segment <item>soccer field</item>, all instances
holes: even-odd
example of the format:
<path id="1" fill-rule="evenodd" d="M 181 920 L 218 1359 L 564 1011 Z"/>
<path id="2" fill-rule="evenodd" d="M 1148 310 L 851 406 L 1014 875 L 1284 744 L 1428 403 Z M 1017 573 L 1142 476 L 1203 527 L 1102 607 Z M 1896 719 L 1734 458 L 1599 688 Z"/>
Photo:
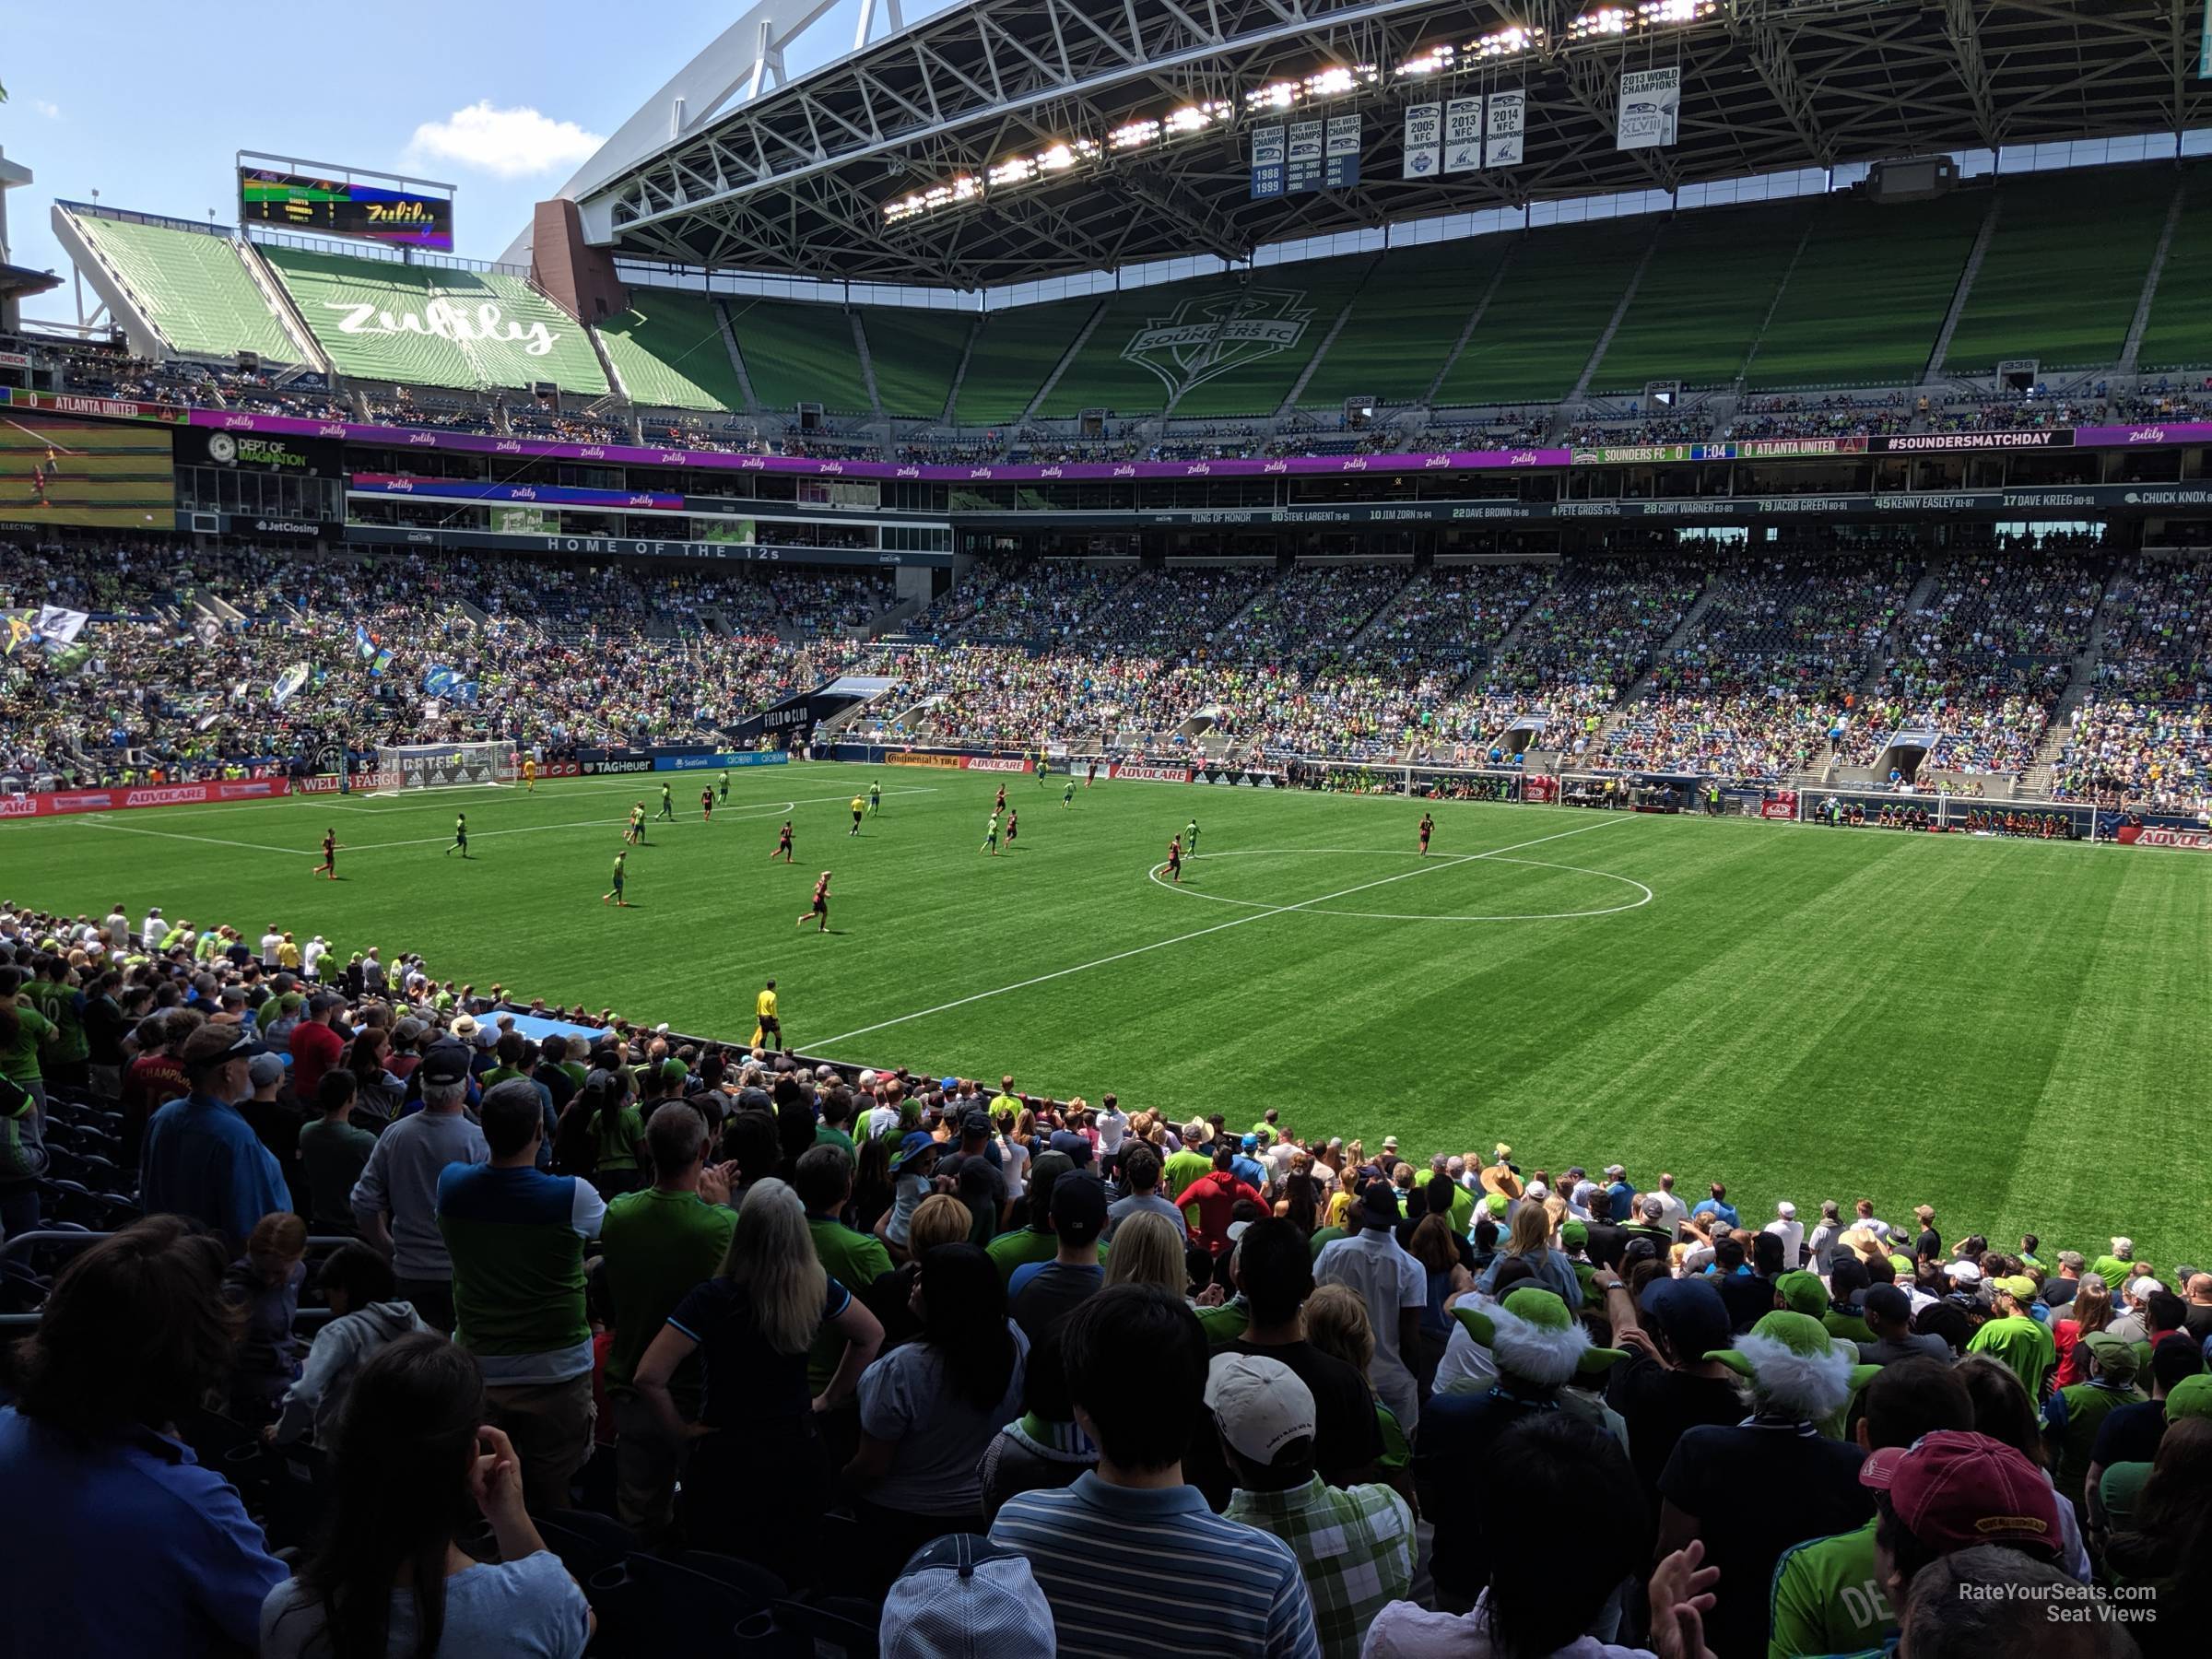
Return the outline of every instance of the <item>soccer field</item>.
<path id="1" fill-rule="evenodd" d="M 2212 1047 L 2206 1022 L 2210 865 L 2183 853 L 1441 803 L 1432 854 L 1417 856 L 1418 802 L 1115 782 L 1075 793 L 1005 777 L 1021 832 L 1000 858 L 978 853 L 999 775 L 818 764 L 734 771 L 730 802 L 701 824 L 697 772 L 396 798 L 315 798 L 0 824 L 7 899 L 99 916 L 116 900 L 258 935 L 272 922 L 339 950 L 420 948 L 437 974 L 742 1041 L 761 980 L 778 978 L 787 1038 L 802 1051 L 935 1073 L 1014 1074 L 1021 1089 L 1254 1121 L 1270 1105 L 1300 1135 L 1399 1135 L 1409 1153 L 1512 1144 L 1524 1168 L 1623 1162 L 1640 1184 L 1669 1168 L 1691 1198 L 1718 1175 L 1748 1222 L 1787 1196 L 1809 1222 L 1820 1199 L 1869 1196 L 1893 1223 L 1933 1202 L 1947 1241 L 1975 1229 L 2009 1246 L 2023 1230 L 2093 1254 L 2123 1230 L 2160 1267 L 2212 1256 L 2194 1128 Z M 600 904 L 629 804 L 655 806 L 665 776 L 679 815 L 629 857 L 629 911 Z M 1203 833 L 1180 890 L 1159 871 L 1169 840 L 1195 812 Z M 794 926 L 822 868 L 835 871 L 830 935 Z M 311 876 L 326 825 L 344 842 L 336 884 Z M 847 802 L 875 779 L 886 798 L 854 839 Z M 472 858 L 444 855 L 455 811 L 468 812 Z M 768 863 L 783 818 L 796 826 L 796 864 Z"/>

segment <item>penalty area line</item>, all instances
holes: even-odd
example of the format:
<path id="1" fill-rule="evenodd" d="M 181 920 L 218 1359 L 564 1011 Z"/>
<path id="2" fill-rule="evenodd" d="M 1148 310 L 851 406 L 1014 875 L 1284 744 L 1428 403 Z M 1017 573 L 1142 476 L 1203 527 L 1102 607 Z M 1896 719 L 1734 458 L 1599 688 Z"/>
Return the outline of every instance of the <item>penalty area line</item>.
<path id="1" fill-rule="evenodd" d="M 1294 903 L 1263 909 L 1221 923 L 1134 947 L 860 1028 L 807 1046 L 824 1055 L 847 1041 L 981 1002 L 1049 982 L 1276 916 L 1303 911 L 1375 888 L 1408 879 L 1432 870 L 1497 857 L 1628 821 L 1626 815 L 1476 854 L 1454 855 L 1418 868 Z"/>

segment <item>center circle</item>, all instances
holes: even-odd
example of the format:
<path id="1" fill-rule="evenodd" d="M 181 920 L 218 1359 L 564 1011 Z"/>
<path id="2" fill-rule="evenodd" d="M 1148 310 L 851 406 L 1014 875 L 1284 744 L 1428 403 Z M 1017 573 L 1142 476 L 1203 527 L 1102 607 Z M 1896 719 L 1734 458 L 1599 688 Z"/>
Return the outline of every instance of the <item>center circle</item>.
<path id="1" fill-rule="evenodd" d="M 1616 885 L 1621 891 L 1621 902 L 1560 911 L 1508 911 L 1477 914 L 1438 914 L 1341 908 L 1334 902 L 1252 900 L 1208 892 L 1166 881 L 1164 863 L 1147 872 L 1150 881 L 1179 895 L 1259 912 L 1321 915 L 1356 919 L 1436 923 L 1488 923 L 1587 919 L 1620 913 L 1647 906 L 1656 896 L 1646 884 L 1614 873 L 1575 865 L 1496 854 L 1420 854 L 1399 849 L 1309 847 L 1305 848 L 1244 849 L 1186 855 L 1185 864 L 1230 858 L 1300 858 L 1317 855 L 1355 856 L 1365 859 L 1423 859 L 1418 867 L 1401 876 L 1382 877 L 1338 895 L 1323 895 L 1324 900 L 1355 897 L 1359 892 L 1408 879 L 1430 871 L 1474 864 L 1510 865 L 1577 876 Z"/>

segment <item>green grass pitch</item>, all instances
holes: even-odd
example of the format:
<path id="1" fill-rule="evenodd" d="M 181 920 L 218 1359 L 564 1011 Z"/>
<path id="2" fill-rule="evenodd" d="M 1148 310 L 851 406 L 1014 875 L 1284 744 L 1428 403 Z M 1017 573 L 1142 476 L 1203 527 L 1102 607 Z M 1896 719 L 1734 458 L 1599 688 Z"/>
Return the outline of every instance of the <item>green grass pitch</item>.
<path id="1" fill-rule="evenodd" d="M 1809 1222 L 1820 1199 L 1870 1196 L 1893 1223 L 1930 1201 L 1947 1241 L 1976 1229 L 2008 1245 L 2025 1230 L 2092 1254 L 2123 1231 L 2159 1267 L 2212 1257 L 2202 1183 L 2190 1165 L 2207 1063 L 2207 863 L 2187 853 L 1480 805 L 1439 805 L 1433 853 L 1416 856 L 1417 802 L 1111 782 L 1060 807 L 1061 779 L 1004 778 L 1021 833 L 1002 857 L 978 853 L 999 775 L 819 764 L 734 772 L 730 802 L 701 825 L 699 773 L 671 775 L 678 815 L 629 857 L 630 911 L 600 904 L 629 804 L 657 806 L 661 774 L 394 799 L 308 798 L 0 825 L 7 898 L 97 916 L 116 900 L 258 934 L 272 921 L 340 949 L 419 947 L 436 973 L 733 1039 L 749 1034 L 752 994 L 773 974 L 794 1045 L 844 1059 L 1017 1079 L 1022 1088 L 1253 1121 L 1270 1105 L 1300 1134 L 1398 1135 L 1410 1154 L 1512 1143 L 1524 1168 L 1624 1162 L 1641 1183 L 1669 1168 L 1690 1197 L 1718 1175 L 1749 1221 L 1791 1197 Z M 1195 813 L 1203 833 L 1180 892 L 1156 875 L 1168 841 Z M 835 871 L 830 935 L 794 925 L 821 869 Z M 846 803 L 874 778 L 886 800 L 853 839 Z M 330 824 L 345 844 L 337 884 L 310 876 Z M 473 858 L 444 855 L 457 808 L 469 814 Z M 796 824 L 796 864 L 768 862 L 784 817 Z"/>

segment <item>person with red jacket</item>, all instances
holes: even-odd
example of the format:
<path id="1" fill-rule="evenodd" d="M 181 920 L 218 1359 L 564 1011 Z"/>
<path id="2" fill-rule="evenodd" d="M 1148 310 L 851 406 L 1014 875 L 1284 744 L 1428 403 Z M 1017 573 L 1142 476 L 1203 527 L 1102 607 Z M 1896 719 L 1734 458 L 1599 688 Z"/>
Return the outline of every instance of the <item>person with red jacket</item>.
<path id="1" fill-rule="evenodd" d="M 1218 1256 L 1229 1245 L 1228 1230 L 1238 1201 L 1247 1200 L 1265 1208 L 1265 1201 L 1262 1194 L 1236 1175 L 1232 1166 L 1233 1154 L 1226 1141 L 1217 1143 L 1212 1170 L 1192 1182 L 1173 1202 L 1179 1210 L 1196 1205 L 1200 1218 L 1197 1230 L 1200 1242 L 1213 1254 Z"/>

